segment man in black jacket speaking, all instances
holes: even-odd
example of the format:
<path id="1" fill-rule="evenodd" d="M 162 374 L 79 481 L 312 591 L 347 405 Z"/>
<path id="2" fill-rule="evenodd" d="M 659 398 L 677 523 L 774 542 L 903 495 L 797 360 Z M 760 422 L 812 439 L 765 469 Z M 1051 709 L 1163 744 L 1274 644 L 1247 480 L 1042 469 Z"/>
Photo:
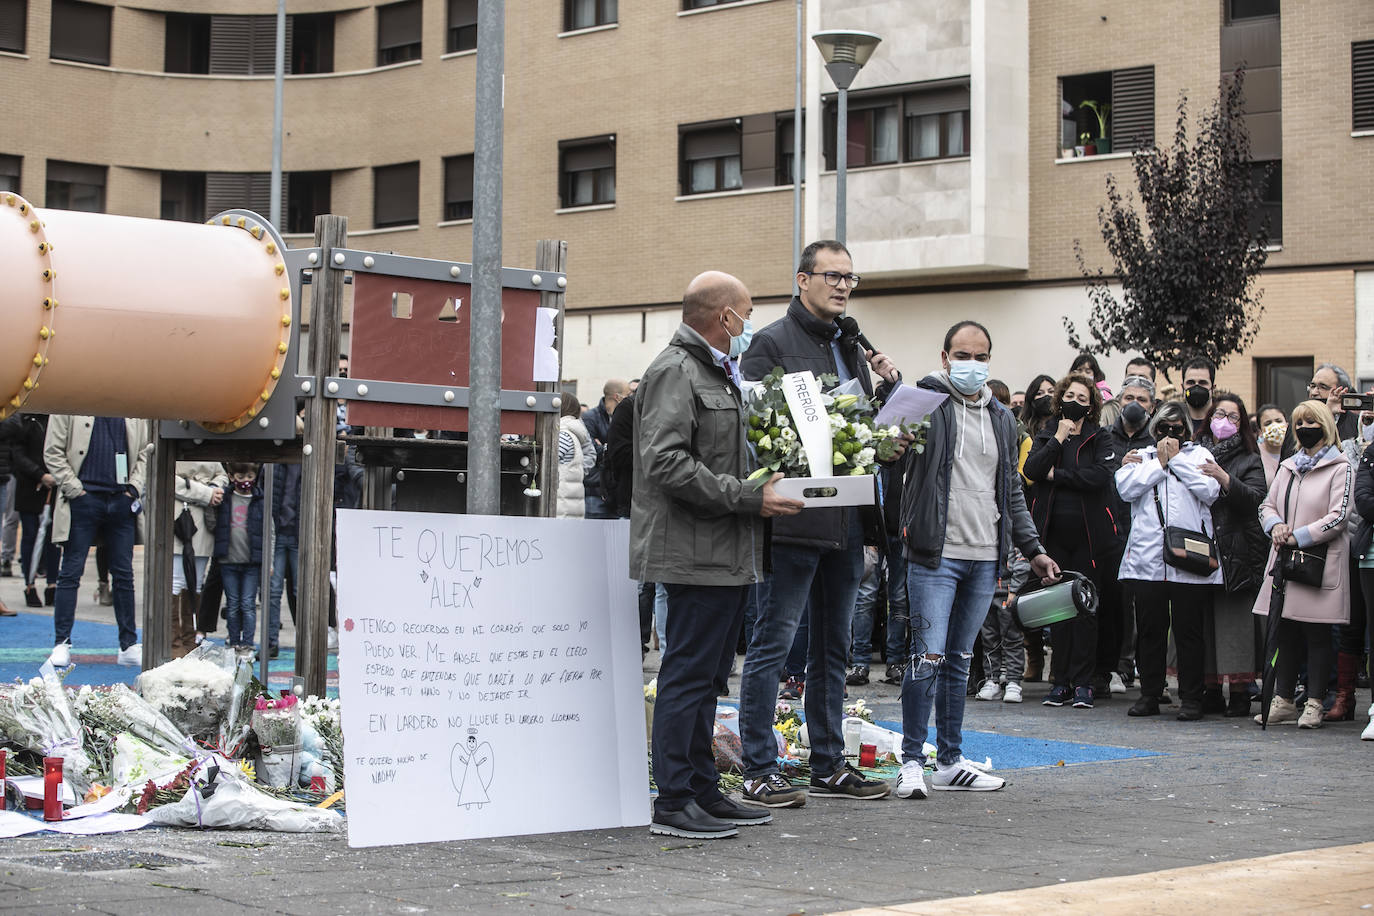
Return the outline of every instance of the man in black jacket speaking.
<path id="1" fill-rule="evenodd" d="M 744 800 L 769 807 L 801 807 L 808 792 L 793 786 L 779 772 L 773 729 L 777 683 L 803 614 L 810 613 L 807 677 L 803 696 L 811 748 L 811 795 L 882 799 L 891 789 L 885 782 L 867 779 L 845 762 L 841 729 L 846 668 L 853 609 L 863 569 L 863 534 L 857 508 L 813 509 L 773 522 L 772 574 L 763 590 L 760 613 L 748 649 L 741 682 L 741 728 L 745 768 Z M 812 242 L 803 252 L 795 279 L 801 293 L 791 301 L 785 316 L 757 333 L 740 364 L 745 378 L 760 379 L 779 366 L 786 371 L 837 375 L 841 382 L 858 377 L 866 394 L 873 394 L 869 368 L 891 383 L 900 376 L 887 356 L 862 349 L 857 341 L 843 336 L 837 322 L 858 282 L 848 250 L 838 240 Z"/>

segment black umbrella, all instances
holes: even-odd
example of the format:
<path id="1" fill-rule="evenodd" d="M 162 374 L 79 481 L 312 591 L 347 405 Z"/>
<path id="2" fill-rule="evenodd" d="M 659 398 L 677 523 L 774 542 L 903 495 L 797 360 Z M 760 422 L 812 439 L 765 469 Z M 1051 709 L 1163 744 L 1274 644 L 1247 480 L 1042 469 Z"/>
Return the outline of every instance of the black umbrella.
<path id="1" fill-rule="evenodd" d="M 1275 552 L 1275 560 L 1271 570 L 1272 586 L 1268 614 L 1266 618 L 1261 696 L 1261 725 L 1266 731 L 1275 684 L 1275 670 L 1278 651 L 1278 628 L 1284 606 L 1286 583 L 1280 557 L 1281 549 Z"/>
<path id="2" fill-rule="evenodd" d="M 187 504 L 183 504 L 183 509 L 174 522 L 173 533 L 182 546 L 181 555 L 186 592 L 194 597 L 197 590 L 195 555 L 193 544 L 193 539 L 198 530 L 197 526 Z"/>
<path id="3" fill-rule="evenodd" d="M 43 559 L 52 517 L 52 491 L 49 491 L 49 496 L 45 503 L 39 520 L 39 524 L 31 559 L 29 569 L 25 571 L 26 587 L 32 587 L 36 580 L 39 566 Z"/>

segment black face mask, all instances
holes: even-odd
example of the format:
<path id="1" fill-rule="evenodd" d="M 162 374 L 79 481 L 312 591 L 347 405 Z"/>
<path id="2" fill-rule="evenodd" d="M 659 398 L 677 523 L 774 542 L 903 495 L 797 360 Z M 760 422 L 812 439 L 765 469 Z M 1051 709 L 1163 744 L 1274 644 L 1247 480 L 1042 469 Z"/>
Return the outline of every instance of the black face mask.
<path id="1" fill-rule="evenodd" d="M 1145 407 L 1138 402 L 1132 401 L 1123 408 L 1121 414 L 1126 424 L 1136 428 L 1140 427 L 1149 419 L 1149 413 Z"/>
<path id="2" fill-rule="evenodd" d="M 1187 433 L 1184 427 L 1170 424 L 1168 425 L 1162 425 L 1156 429 L 1156 437 L 1158 441 L 1167 438 L 1173 438 L 1182 442 L 1187 439 Z"/>
<path id="3" fill-rule="evenodd" d="M 1316 445 L 1322 440 L 1324 433 L 1320 427 L 1314 426 L 1307 427 L 1298 427 L 1294 429 L 1294 434 L 1299 443 L 1305 448 L 1311 448 Z"/>
<path id="4" fill-rule="evenodd" d="M 1211 393 L 1209 389 L 1199 385 L 1195 385 L 1188 388 L 1185 395 L 1185 400 L 1188 405 L 1195 409 L 1200 409 L 1208 405 L 1211 399 Z"/>
<path id="5" fill-rule="evenodd" d="M 1061 413 L 1064 418 L 1073 422 L 1077 422 L 1087 416 L 1090 411 L 1089 405 L 1083 404 L 1076 401 L 1065 401 L 1061 403 Z"/>
<path id="6" fill-rule="evenodd" d="M 1051 395 L 1046 394 L 1035 397 L 1032 402 L 1032 411 L 1034 415 L 1042 417 L 1050 415 L 1051 411 L 1052 399 Z"/>

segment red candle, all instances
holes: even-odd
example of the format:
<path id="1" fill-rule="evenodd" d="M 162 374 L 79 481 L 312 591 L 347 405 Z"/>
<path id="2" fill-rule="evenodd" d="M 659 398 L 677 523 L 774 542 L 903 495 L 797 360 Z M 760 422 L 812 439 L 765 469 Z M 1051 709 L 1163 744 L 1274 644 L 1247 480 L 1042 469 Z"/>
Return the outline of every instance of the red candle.
<path id="1" fill-rule="evenodd" d="M 44 757 L 44 821 L 59 821 L 63 819 L 63 807 L 61 795 L 63 783 L 63 758 L 57 757 Z"/>
<path id="2" fill-rule="evenodd" d="M 859 766 L 871 768 L 876 765 L 876 751 L 877 749 L 875 744 L 860 744 Z"/>

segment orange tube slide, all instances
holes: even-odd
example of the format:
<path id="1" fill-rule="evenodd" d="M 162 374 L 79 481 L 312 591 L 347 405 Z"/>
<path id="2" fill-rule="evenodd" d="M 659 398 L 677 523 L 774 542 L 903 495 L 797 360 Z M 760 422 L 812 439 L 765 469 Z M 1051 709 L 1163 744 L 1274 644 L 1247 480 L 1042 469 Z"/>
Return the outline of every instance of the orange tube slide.
<path id="1" fill-rule="evenodd" d="M 266 226 L 251 217 L 225 216 L 205 225 L 36 208 L 14 193 L 0 195 L 0 419 L 21 408 L 37 412 L 195 420 L 215 432 L 230 432 L 247 424 L 259 413 L 285 368 L 292 323 L 291 291 L 281 250 Z"/>

